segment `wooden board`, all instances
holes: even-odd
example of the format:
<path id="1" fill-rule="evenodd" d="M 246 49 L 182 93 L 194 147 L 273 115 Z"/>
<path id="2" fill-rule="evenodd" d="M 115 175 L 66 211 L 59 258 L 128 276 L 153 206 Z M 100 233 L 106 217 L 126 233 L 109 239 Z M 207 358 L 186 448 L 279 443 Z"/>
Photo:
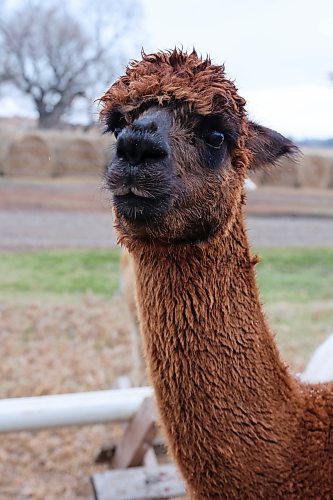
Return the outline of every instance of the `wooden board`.
<path id="1" fill-rule="evenodd" d="M 121 468 L 119 469 L 142 465 L 144 457 L 151 446 L 156 434 L 156 419 L 154 405 L 152 398 L 146 398 L 135 415 L 130 423 L 129 423 L 121 440 L 117 446 L 113 457 L 110 464 L 112 469 Z"/>
<path id="2" fill-rule="evenodd" d="M 151 499 L 164 499 L 185 496 L 186 493 L 184 484 L 180 478 L 176 468 L 174 464 L 165 464 L 154 467 L 135 467 L 128 469 L 122 469 L 107 471 L 93 475 L 91 479 L 96 500 L 128 500 Z"/>

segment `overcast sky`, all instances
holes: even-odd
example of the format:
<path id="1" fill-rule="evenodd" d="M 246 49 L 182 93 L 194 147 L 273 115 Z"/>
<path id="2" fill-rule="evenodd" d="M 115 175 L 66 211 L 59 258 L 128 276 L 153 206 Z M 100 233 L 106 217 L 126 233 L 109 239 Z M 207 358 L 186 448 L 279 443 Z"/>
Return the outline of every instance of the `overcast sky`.
<path id="1" fill-rule="evenodd" d="M 247 99 L 249 111 L 252 117 L 267 125 L 298 138 L 309 137 L 333 137 L 333 84 L 328 77 L 328 72 L 333 70 L 333 0 L 181 0 L 170 0 L 166 2 L 143 0 L 146 13 L 146 24 L 150 37 L 146 48 L 153 51 L 159 48 L 168 48 L 181 44 L 188 48 L 194 46 L 204 54 L 208 52 L 216 63 L 225 62 L 227 73 L 235 80 L 241 94 Z"/>
<path id="2" fill-rule="evenodd" d="M 148 52 L 179 46 L 190 49 L 194 46 L 201 54 L 209 53 L 216 63 L 225 62 L 228 75 L 235 80 L 240 92 L 248 100 L 248 109 L 251 117 L 286 134 L 299 138 L 312 137 L 333 137 L 333 82 L 329 81 L 328 73 L 333 70 L 333 0 L 166 0 L 141 0 L 146 14 L 143 24 L 144 32 L 136 34 L 139 42 Z M 3 112 L 14 103 L 0 102 Z M 140 54 L 131 54 L 136 59 Z"/>

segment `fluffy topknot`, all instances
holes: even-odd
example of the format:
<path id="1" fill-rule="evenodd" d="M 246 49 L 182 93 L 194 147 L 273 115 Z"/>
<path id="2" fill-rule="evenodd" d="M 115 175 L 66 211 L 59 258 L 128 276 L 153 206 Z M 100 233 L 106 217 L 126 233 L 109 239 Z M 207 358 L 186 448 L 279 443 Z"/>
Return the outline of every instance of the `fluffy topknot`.
<path id="1" fill-rule="evenodd" d="M 238 95 L 236 86 L 225 76 L 224 66 L 213 65 L 209 57 L 204 59 L 196 54 L 195 50 L 189 54 L 177 48 L 172 51 L 163 51 L 148 55 L 143 52 L 141 61 L 131 61 L 127 68 L 125 75 L 120 78 L 111 86 L 100 100 L 102 105 L 101 116 L 102 121 L 112 107 L 121 107 L 126 113 L 143 104 L 157 103 L 161 105 L 176 102 L 187 102 L 193 111 L 203 115 L 224 113 L 239 121 L 240 128 L 245 115 L 245 100 Z"/>

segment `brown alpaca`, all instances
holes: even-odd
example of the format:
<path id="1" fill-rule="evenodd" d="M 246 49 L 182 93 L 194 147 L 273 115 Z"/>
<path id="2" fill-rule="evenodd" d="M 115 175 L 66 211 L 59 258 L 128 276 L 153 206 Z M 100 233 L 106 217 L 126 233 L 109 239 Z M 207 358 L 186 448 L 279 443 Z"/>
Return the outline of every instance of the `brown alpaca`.
<path id="1" fill-rule="evenodd" d="M 243 218 L 243 181 L 247 171 L 275 161 L 296 150 L 291 142 L 275 132 L 250 122 L 245 111 L 245 101 L 239 96 L 233 83 L 226 78 L 224 69 L 198 57 L 196 53 L 188 54 L 176 50 L 143 56 L 143 61 L 132 63 L 124 75 L 103 95 L 101 116 L 107 127 L 117 138 L 116 151 L 106 178 L 112 193 L 119 241 L 131 251 L 135 262 L 140 320 L 150 374 L 171 451 L 187 483 L 190 495 L 195 498 L 273 499 L 277 498 L 314 499 L 333 499 L 333 385 L 304 385 L 293 378 L 280 358 L 272 335 L 267 326 L 260 304 L 254 269 L 257 259 L 250 254 Z"/>

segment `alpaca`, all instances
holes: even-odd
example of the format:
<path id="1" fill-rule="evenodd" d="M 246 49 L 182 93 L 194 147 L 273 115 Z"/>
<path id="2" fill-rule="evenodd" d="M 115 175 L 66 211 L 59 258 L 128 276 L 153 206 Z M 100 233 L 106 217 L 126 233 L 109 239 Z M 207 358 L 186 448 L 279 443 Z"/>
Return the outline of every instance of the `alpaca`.
<path id="1" fill-rule="evenodd" d="M 245 100 L 239 96 L 235 84 L 226 78 L 224 68 L 199 57 L 194 50 L 191 54 L 176 50 L 142 56 L 142 60 L 132 62 L 122 77 L 114 83 L 101 99 L 101 119 L 117 139 L 115 153 L 107 171 L 107 182 L 111 191 L 118 239 L 132 254 L 135 267 L 140 322 L 149 372 L 170 450 L 180 469 L 192 498 L 270 499 L 275 498 L 333 498 L 333 385 L 306 385 L 292 377 L 280 356 L 262 311 L 254 271 L 258 259 L 250 253 L 243 217 L 245 198 L 243 183 L 247 173 L 295 152 L 294 144 L 278 133 L 249 121 L 245 109 Z"/>

